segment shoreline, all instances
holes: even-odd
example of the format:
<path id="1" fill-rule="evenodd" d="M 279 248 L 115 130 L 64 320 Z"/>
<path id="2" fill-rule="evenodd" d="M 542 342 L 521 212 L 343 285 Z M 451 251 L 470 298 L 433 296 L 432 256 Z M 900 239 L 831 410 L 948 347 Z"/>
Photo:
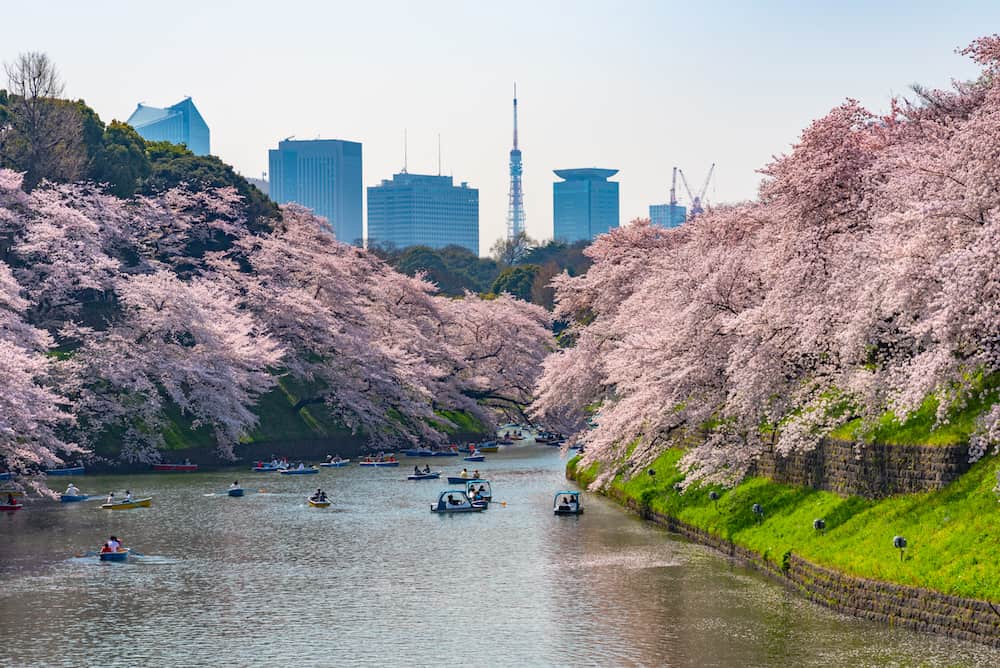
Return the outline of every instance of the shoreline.
<path id="1" fill-rule="evenodd" d="M 614 501 L 644 519 L 697 543 L 711 548 L 727 557 L 766 575 L 809 600 L 842 613 L 895 627 L 899 627 L 1000 648 L 1000 607 L 985 600 L 945 594 L 934 590 L 845 574 L 832 568 L 813 563 L 789 551 L 782 556 L 780 563 L 769 560 L 765 555 L 677 518 L 651 509 L 630 496 L 623 490 L 612 487 L 597 493 Z M 566 475 L 568 480 L 579 481 L 575 467 L 567 464 Z"/>

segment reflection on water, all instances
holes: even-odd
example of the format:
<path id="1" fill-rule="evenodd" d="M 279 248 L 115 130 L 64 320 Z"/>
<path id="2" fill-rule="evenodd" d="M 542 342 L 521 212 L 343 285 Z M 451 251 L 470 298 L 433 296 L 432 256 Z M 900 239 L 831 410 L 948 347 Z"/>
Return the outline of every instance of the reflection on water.
<path id="1" fill-rule="evenodd" d="M 1000 653 L 980 647 L 881 627 L 824 610 L 701 547 L 678 540 L 627 515 L 605 499 L 585 495 L 583 517 L 553 517 L 552 493 L 565 487 L 558 450 L 531 446 L 489 456 L 479 468 L 493 480 L 495 502 L 485 513 L 445 516 L 429 513 L 429 505 L 447 484 L 441 481 L 405 481 L 406 469 L 328 469 L 309 477 L 237 472 L 81 478 L 75 482 L 86 492 L 100 494 L 129 486 L 135 493 L 154 496 L 153 508 L 110 512 L 97 509 L 97 503 L 36 503 L 14 515 L 0 516 L 0 665 L 134 665 L 425 666 L 469 662 L 481 665 L 663 665 L 694 666 L 1000 665 Z M 73 556 L 94 549 L 112 532 L 143 555 L 121 565 Z M 318 486 L 330 493 L 333 508 L 309 509 L 304 498 Z M 230 498 L 223 491 L 236 476 L 247 490 L 245 498 Z M 445 471 L 462 467 L 448 459 Z"/>

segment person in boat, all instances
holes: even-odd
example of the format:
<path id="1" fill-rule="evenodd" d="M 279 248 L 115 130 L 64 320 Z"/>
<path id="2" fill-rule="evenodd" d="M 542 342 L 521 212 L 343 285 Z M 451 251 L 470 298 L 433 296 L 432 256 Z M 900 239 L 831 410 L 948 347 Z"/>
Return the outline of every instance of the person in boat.
<path id="1" fill-rule="evenodd" d="M 124 502 L 127 503 L 132 501 L 133 499 L 131 491 L 127 489 L 125 492 Z"/>
<path id="2" fill-rule="evenodd" d="M 485 498 L 486 494 L 486 492 L 485 485 L 480 485 L 477 494 L 481 497 Z"/>
<path id="3" fill-rule="evenodd" d="M 420 475 L 421 473 L 421 471 L 418 465 L 415 465 L 414 468 L 414 475 Z"/>
<path id="4" fill-rule="evenodd" d="M 460 502 L 456 499 L 454 497 L 451 493 L 447 497 L 448 505 L 458 505 Z"/>
<path id="5" fill-rule="evenodd" d="M 17 501 L 13 495 L 14 494 L 8 493 L 7 498 L 6 505 L 11 506 L 17 505 Z"/>
<path id="6" fill-rule="evenodd" d="M 72 483 L 70 483 L 67 488 L 64 494 L 68 496 L 80 496 L 80 490 Z"/>
<path id="7" fill-rule="evenodd" d="M 425 467 L 423 472 L 427 474 L 431 473 L 431 468 L 430 470 L 429 464 L 425 464 Z"/>
<path id="8" fill-rule="evenodd" d="M 480 477 L 480 473 L 477 468 L 477 470 L 474 470 L 473 477 L 475 479 L 479 479 Z"/>
<path id="9" fill-rule="evenodd" d="M 115 495 L 113 491 L 108 493 L 108 497 L 107 495 L 106 502 L 107 504 L 111 504 L 115 502 Z"/>
<path id="10" fill-rule="evenodd" d="M 304 464 L 301 462 L 299 462 L 297 469 L 300 470 L 304 470 L 305 468 Z"/>
<path id="11" fill-rule="evenodd" d="M 468 468 L 463 468 L 462 472 L 460 473 L 460 477 L 462 478 L 466 478 L 466 479 L 470 477 L 470 475 L 467 469 Z"/>
<path id="12" fill-rule="evenodd" d="M 184 463 L 184 465 L 188 466 L 191 465 L 191 461 L 189 458 L 185 458 Z"/>
<path id="13" fill-rule="evenodd" d="M 238 480 L 234 480 L 232 484 L 230 485 L 230 489 L 239 489 L 239 485 Z"/>

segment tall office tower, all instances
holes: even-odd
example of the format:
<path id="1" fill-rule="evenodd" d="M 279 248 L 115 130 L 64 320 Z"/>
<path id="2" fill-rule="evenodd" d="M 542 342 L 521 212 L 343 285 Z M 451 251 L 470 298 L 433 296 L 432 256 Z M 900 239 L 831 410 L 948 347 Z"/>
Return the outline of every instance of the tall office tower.
<path id="1" fill-rule="evenodd" d="M 657 205 L 649 205 L 649 214 L 651 222 L 655 225 L 667 228 L 677 227 L 686 221 L 686 207 L 675 204 L 659 204 Z"/>
<path id="2" fill-rule="evenodd" d="M 555 170 L 555 174 L 564 180 L 553 183 L 553 200 L 554 240 L 569 243 L 583 240 L 591 240 L 619 225 L 619 183 L 606 180 L 619 171 L 614 169 L 583 168 Z"/>
<path id="3" fill-rule="evenodd" d="M 151 141 L 166 141 L 177 144 L 183 144 L 196 155 L 210 155 L 210 130 L 189 96 L 177 103 L 165 108 L 157 108 L 140 103 L 127 121 L 144 139 Z"/>
<path id="4" fill-rule="evenodd" d="M 362 143 L 339 140 L 285 140 L 279 141 L 278 149 L 269 150 L 269 186 L 271 199 L 280 204 L 294 202 L 309 208 L 329 221 L 338 240 L 350 244 L 363 245 L 362 187 Z"/>
<path id="5" fill-rule="evenodd" d="M 368 225 L 367 238 L 369 247 L 384 245 L 399 249 L 415 245 L 442 248 L 449 245 L 462 246 L 479 255 L 479 191 L 464 182 L 457 186 L 453 184 L 453 177 L 411 174 L 404 171 L 393 175 L 392 180 L 382 180 L 380 185 L 368 187 Z"/>
<path id="6" fill-rule="evenodd" d="M 525 216 L 522 187 L 522 155 L 518 145 L 518 127 L 516 82 L 514 86 L 513 109 L 513 146 L 509 155 L 510 184 L 509 195 L 509 203 L 507 219 L 507 238 L 511 239 L 525 230 Z"/>

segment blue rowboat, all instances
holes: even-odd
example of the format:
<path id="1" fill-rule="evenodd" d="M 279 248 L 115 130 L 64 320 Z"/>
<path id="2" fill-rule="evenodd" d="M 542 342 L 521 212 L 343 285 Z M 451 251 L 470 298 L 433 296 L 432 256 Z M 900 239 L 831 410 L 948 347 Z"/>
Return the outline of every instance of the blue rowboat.
<path id="1" fill-rule="evenodd" d="M 54 469 L 46 470 L 46 474 L 50 476 L 57 476 L 80 475 L 85 474 L 85 467 L 81 466 L 68 468 Z"/>
<path id="2" fill-rule="evenodd" d="M 449 484 L 464 484 L 476 478 L 471 477 L 451 476 L 447 478 Z"/>
<path id="3" fill-rule="evenodd" d="M 464 461 L 475 462 L 481 462 L 485 461 L 485 456 L 481 454 L 477 454 L 464 457 Z"/>
<path id="4" fill-rule="evenodd" d="M 446 457 L 444 456 L 450 457 L 454 456 L 457 457 L 460 453 L 456 451 L 452 450 L 445 450 L 441 451 L 434 451 L 431 456 L 438 457 Z"/>
<path id="5" fill-rule="evenodd" d="M 89 498 L 89 495 L 83 494 L 78 495 L 74 495 L 63 494 L 59 496 L 62 503 L 80 502 L 85 501 Z"/>
<path id="6" fill-rule="evenodd" d="M 129 548 L 115 552 L 100 552 L 99 555 L 100 561 L 123 562 L 127 560 L 130 551 Z"/>
<path id="7" fill-rule="evenodd" d="M 408 475 L 408 480 L 424 480 L 439 479 L 442 472 L 431 472 L 433 473 L 428 473 L 412 474 Z"/>
<path id="8" fill-rule="evenodd" d="M 252 467 L 251 471 L 258 472 L 272 472 L 281 470 L 279 466 L 267 464 L 265 465 Z"/>
<path id="9" fill-rule="evenodd" d="M 9 472 L 2 472 L 4 473 L 0 473 L 0 480 L 10 480 L 13 478 L 13 474 Z"/>
<path id="10" fill-rule="evenodd" d="M 344 467 L 350 465 L 351 461 L 350 459 L 344 459 L 337 461 L 325 462 L 320 464 L 321 467 L 336 467 L 334 468 Z"/>
<path id="11" fill-rule="evenodd" d="M 319 472 L 319 469 L 314 467 L 308 467 L 310 468 L 294 469 L 286 469 L 278 472 L 282 475 L 294 475 L 315 474 Z"/>
<path id="12" fill-rule="evenodd" d="M 409 449 L 401 451 L 403 455 L 409 457 L 427 457 L 434 456 L 434 451 L 427 449 Z"/>
<path id="13" fill-rule="evenodd" d="M 240 497 L 244 496 L 244 490 L 241 488 L 232 488 L 227 492 L 230 497 Z"/>

